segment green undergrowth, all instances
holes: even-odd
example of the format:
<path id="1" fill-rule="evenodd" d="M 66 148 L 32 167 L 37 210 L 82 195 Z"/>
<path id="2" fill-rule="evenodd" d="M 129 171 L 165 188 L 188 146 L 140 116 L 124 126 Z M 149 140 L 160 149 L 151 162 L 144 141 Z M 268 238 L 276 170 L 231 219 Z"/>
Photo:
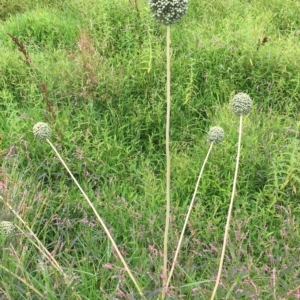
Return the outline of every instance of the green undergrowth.
<path id="1" fill-rule="evenodd" d="M 99 299 L 140 299 L 104 233 L 77 189 L 48 144 L 34 140 L 31 127 L 39 121 L 48 122 L 52 129 L 52 141 L 108 226 L 131 269 L 145 292 L 147 299 L 157 299 L 160 292 L 165 202 L 165 28 L 153 21 L 146 1 L 138 1 L 138 11 L 133 1 L 67 1 L 24 1 L 0 3 L 0 163 L 0 193 L 19 213 L 63 267 L 72 282 L 68 285 L 29 241 L 30 236 L 22 233 L 9 238 L 1 251 L 1 265 L 20 277 L 49 299 Z M 229 243 L 217 299 L 280 299 L 299 284 L 299 175 L 299 19 L 296 14 L 299 4 L 295 1 L 227 1 L 204 1 L 190 0 L 190 8 L 181 23 L 171 28 L 172 48 L 172 99 L 171 122 L 172 211 L 169 253 L 170 264 L 173 256 L 199 171 L 208 149 L 206 134 L 211 126 L 223 126 L 226 135 L 223 143 L 214 146 L 203 176 L 171 284 L 169 299 L 177 299 L 182 294 L 187 299 L 209 299 L 217 271 L 233 178 L 238 138 L 238 120 L 229 109 L 228 102 L 235 93 L 242 91 L 250 95 L 255 105 L 251 114 L 244 119 L 240 168 Z M 0 273 L 0 299 L 40 299 L 26 284 L 2 269 Z M 0 219 L 18 222 L 2 202 Z"/>

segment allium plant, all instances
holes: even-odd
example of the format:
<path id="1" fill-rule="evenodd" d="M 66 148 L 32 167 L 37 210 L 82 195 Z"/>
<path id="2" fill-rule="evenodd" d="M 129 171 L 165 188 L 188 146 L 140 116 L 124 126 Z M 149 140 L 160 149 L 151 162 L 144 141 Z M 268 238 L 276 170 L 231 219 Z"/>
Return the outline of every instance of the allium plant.
<path id="1" fill-rule="evenodd" d="M 170 217 L 170 208 L 171 204 L 170 195 L 170 172 L 171 174 L 170 165 L 170 154 L 169 143 L 170 121 L 171 99 L 170 84 L 171 80 L 170 61 L 170 25 L 179 22 L 183 16 L 186 12 L 188 7 L 188 0 L 149 0 L 149 4 L 152 14 L 156 21 L 163 24 L 167 26 L 166 49 L 167 65 L 167 82 L 166 86 L 167 92 L 166 91 L 167 97 L 166 126 L 166 217 L 164 238 L 163 263 L 163 272 L 162 276 L 163 282 L 162 299 L 165 299 L 167 280 L 168 276 L 167 273 L 168 251 L 168 237 Z"/>
<path id="2" fill-rule="evenodd" d="M 186 12 L 188 7 L 188 0 L 150 0 L 149 5 L 154 18 L 158 21 L 157 22 L 161 23 L 165 25 L 170 25 L 179 22 Z"/>
<path id="3" fill-rule="evenodd" d="M 46 141 L 51 147 L 69 174 L 76 185 L 93 211 L 97 219 L 101 225 L 114 248 L 117 254 L 129 276 L 137 289 L 142 299 L 145 299 L 145 297 L 135 278 L 130 270 L 121 253 L 116 244 L 107 227 L 102 219 L 99 215 L 94 206 L 70 170 L 54 146 L 49 139 L 51 135 L 51 130 L 48 124 L 43 122 L 39 122 L 34 125 L 33 130 L 34 137 L 40 140 Z"/>
<path id="4" fill-rule="evenodd" d="M 239 93 L 235 95 L 230 102 L 230 106 L 231 106 L 233 112 L 238 116 L 246 115 L 250 113 L 253 105 L 253 103 L 249 95 L 245 93 Z"/>
<path id="5" fill-rule="evenodd" d="M 210 144 L 209 150 L 203 163 L 200 171 L 193 195 L 185 220 L 183 228 L 181 232 L 180 238 L 175 253 L 171 269 L 168 278 L 166 288 L 168 287 L 175 267 L 181 246 L 184 234 L 188 221 L 190 215 L 195 201 L 197 192 L 204 169 L 207 162 L 210 154 L 212 150 L 214 144 L 221 143 L 224 138 L 225 134 L 223 128 L 219 126 L 215 126 L 210 129 L 210 130 L 208 134 L 207 140 Z"/>
<path id="6" fill-rule="evenodd" d="M 45 140 L 51 137 L 51 130 L 47 123 L 39 122 L 35 124 L 33 128 L 34 137 L 40 140 Z"/>
<path id="7" fill-rule="evenodd" d="M 226 247 L 228 236 L 230 226 L 230 222 L 232 211 L 234 198 L 236 191 L 236 185 L 238 172 L 240 153 L 241 147 L 242 125 L 242 120 L 243 116 L 249 114 L 251 111 L 253 104 L 252 100 L 251 100 L 250 96 L 244 93 L 239 93 L 234 96 L 230 102 L 231 109 L 236 115 L 240 117 L 238 147 L 236 161 L 236 167 L 234 177 L 230 203 L 228 212 L 227 216 L 227 220 L 225 228 L 223 244 L 222 249 L 219 266 L 217 277 L 212 295 L 210 300 L 213 300 L 216 294 L 218 287 L 221 275 L 225 254 Z"/>
<path id="8" fill-rule="evenodd" d="M 13 234 L 15 227 L 13 223 L 9 221 L 1 221 L 0 224 L 0 234 L 1 240 L 6 238 Z"/>
<path id="9" fill-rule="evenodd" d="M 215 126 L 211 128 L 208 134 L 207 141 L 210 143 L 220 143 L 224 138 L 225 134 L 223 128 L 219 126 Z"/>

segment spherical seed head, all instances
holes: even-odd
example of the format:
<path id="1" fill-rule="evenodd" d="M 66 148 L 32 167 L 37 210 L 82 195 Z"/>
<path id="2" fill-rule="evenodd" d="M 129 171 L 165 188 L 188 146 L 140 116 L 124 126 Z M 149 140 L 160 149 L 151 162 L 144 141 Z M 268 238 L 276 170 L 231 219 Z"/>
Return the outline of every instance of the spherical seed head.
<path id="1" fill-rule="evenodd" d="M 239 93 L 235 95 L 230 102 L 230 105 L 234 113 L 239 116 L 249 114 L 251 110 L 253 105 L 252 100 L 248 94 L 244 93 Z"/>
<path id="2" fill-rule="evenodd" d="M 12 222 L 6 221 L 1 221 L 0 224 L 0 234 L 5 237 L 6 237 L 10 236 L 13 232 L 14 230 L 14 226 Z"/>
<path id="3" fill-rule="evenodd" d="M 165 25 L 170 25 L 179 22 L 183 16 L 186 12 L 188 7 L 188 0 L 149 0 L 149 2 L 150 8 L 154 18 L 160 23 L 162 23 Z"/>
<path id="4" fill-rule="evenodd" d="M 50 138 L 51 134 L 51 130 L 48 124 L 47 123 L 39 122 L 35 124 L 33 128 L 33 131 L 35 138 L 42 140 L 44 140 Z"/>
<path id="5" fill-rule="evenodd" d="M 215 126 L 211 128 L 208 134 L 207 142 L 208 141 L 210 143 L 215 142 L 213 143 L 218 143 L 222 141 L 224 138 L 225 134 L 223 128 L 219 126 Z"/>

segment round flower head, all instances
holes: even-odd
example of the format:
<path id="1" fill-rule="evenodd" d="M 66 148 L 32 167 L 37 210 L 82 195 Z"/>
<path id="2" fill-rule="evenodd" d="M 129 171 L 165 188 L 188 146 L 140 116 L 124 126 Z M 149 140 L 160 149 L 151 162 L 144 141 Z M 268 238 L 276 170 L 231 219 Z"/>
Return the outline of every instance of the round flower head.
<path id="1" fill-rule="evenodd" d="M 230 102 L 230 105 L 234 113 L 239 116 L 249 114 L 252 108 L 252 101 L 250 97 L 250 96 L 245 93 L 237 93 Z"/>
<path id="2" fill-rule="evenodd" d="M 211 128 L 208 134 L 207 142 L 208 141 L 210 143 L 215 142 L 213 143 L 218 143 L 222 141 L 224 138 L 225 134 L 223 128 L 219 126 L 215 126 Z"/>
<path id="3" fill-rule="evenodd" d="M 14 230 L 14 226 L 12 222 L 6 221 L 1 221 L 0 224 L 0 235 L 6 238 L 6 237 L 10 236 L 13 232 Z"/>
<path id="4" fill-rule="evenodd" d="M 170 25 L 179 22 L 183 16 L 186 12 L 188 7 L 188 0 L 150 0 L 149 2 L 150 8 L 154 18 L 160 23 L 162 23 L 165 25 Z"/>
<path id="5" fill-rule="evenodd" d="M 33 128 L 33 131 L 35 138 L 42 140 L 44 140 L 50 138 L 51 134 L 51 130 L 48 124 L 47 123 L 39 122 L 35 124 Z"/>

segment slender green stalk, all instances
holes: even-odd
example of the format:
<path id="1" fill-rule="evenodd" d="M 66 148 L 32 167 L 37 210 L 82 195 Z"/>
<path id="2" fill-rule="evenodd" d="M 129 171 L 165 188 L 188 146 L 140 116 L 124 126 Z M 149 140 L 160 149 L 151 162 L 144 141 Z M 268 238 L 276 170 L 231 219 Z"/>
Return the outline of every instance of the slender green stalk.
<path id="1" fill-rule="evenodd" d="M 223 244 L 222 249 L 219 266 L 217 277 L 215 284 L 215 285 L 211 298 L 211 300 L 213 300 L 216 294 L 218 287 L 221 275 L 224 260 L 226 247 L 229 231 L 230 225 L 230 221 L 233 207 L 233 203 L 236 190 L 236 185 L 238 173 L 239 163 L 241 145 L 242 129 L 242 115 L 240 115 L 239 136 L 238 144 L 238 148 L 236 160 L 236 165 L 233 184 L 231 196 L 230 206 L 229 207 L 225 229 Z"/>
<path id="2" fill-rule="evenodd" d="M 25 280 L 12 272 L 8 269 L 4 267 L 4 266 L 0 264 L 0 268 L 9 274 L 17 279 L 23 283 L 38 296 L 41 298 L 39 299 L 44 299 L 44 295 L 42 294 Z"/>
<path id="3" fill-rule="evenodd" d="M 37 243 L 37 250 L 38 248 L 40 252 L 48 258 L 50 262 L 60 274 L 64 276 L 64 278 L 67 278 L 67 275 L 66 275 L 61 267 L 54 257 L 52 256 L 42 243 L 37 237 L 27 224 L 20 216 L 11 206 L 8 202 L 4 201 L 4 202 L 8 207 L 11 211 L 16 217 L 24 226 L 30 233 L 31 234 L 30 237 L 32 237 Z M 19 230 L 24 233 L 21 229 L 16 226 L 18 229 Z M 3 199 L 0 195 L 0 197 L 3 202 Z"/>
<path id="4" fill-rule="evenodd" d="M 290 298 L 291 298 L 291 296 L 297 292 L 300 288 L 300 285 L 297 286 L 297 287 L 292 290 L 289 291 L 282 299 L 282 300 L 286 300 Z"/>
<path id="5" fill-rule="evenodd" d="M 94 206 L 80 185 L 73 175 L 64 161 L 54 146 L 48 138 L 46 140 L 53 150 L 65 168 L 68 172 L 74 182 L 86 200 L 93 211 L 96 217 L 100 223 L 109 239 L 111 242 L 116 252 L 124 266 L 129 276 L 133 282 L 139 293 L 142 298 L 142 299 L 146 299 L 142 291 L 130 270 L 128 266 L 118 248 L 114 240 L 104 222 L 100 216 L 99 215 Z"/>
<path id="6" fill-rule="evenodd" d="M 16 224 L 15 226 L 23 235 L 29 237 L 28 241 L 32 244 L 40 251 L 43 256 L 47 258 L 54 268 L 66 279 L 67 279 L 67 275 L 63 270 L 56 260 L 53 255 L 51 255 L 47 249 L 44 246 L 37 238 L 35 234 L 31 231 L 29 227 L 27 227 L 23 222 L 23 224 L 30 233 L 30 235 L 29 235 L 19 227 Z M 37 242 L 36 244 L 34 241 L 35 239 Z M 32 236 L 33 238 L 33 239 L 31 238 Z"/>
<path id="7" fill-rule="evenodd" d="M 170 135 L 170 111 L 171 107 L 170 84 L 171 80 L 170 63 L 170 26 L 167 26 L 167 38 L 166 45 L 167 67 L 167 101 L 166 124 L 166 217 L 165 226 L 164 241 L 164 245 L 163 260 L 164 258 L 163 267 L 163 286 L 165 287 L 167 283 L 167 273 L 168 251 L 168 237 L 170 218 L 170 172 L 171 174 L 170 165 L 170 147 L 169 143 Z M 166 290 L 164 287 L 162 290 L 162 299 L 164 299 L 166 294 Z"/>
<path id="8" fill-rule="evenodd" d="M 191 203 L 190 204 L 187 215 L 186 216 L 184 224 L 179 241 L 177 247 L 173 261 L 172 265 L 167 282 L 166 286 L 166 290 L 170 282 L 175 266 L 177 262 L 177 257 L 178 257 L 182 242 L 184 234 L 187 224 L 188 220 L 192 210 L 196 197 L 197 192 L 204 169 L 207 162 L 212 149 L 214 143 L 212 142 L 209 149 L 206 157 L 202 165 L 198 178 L 195 188 Z"/>

